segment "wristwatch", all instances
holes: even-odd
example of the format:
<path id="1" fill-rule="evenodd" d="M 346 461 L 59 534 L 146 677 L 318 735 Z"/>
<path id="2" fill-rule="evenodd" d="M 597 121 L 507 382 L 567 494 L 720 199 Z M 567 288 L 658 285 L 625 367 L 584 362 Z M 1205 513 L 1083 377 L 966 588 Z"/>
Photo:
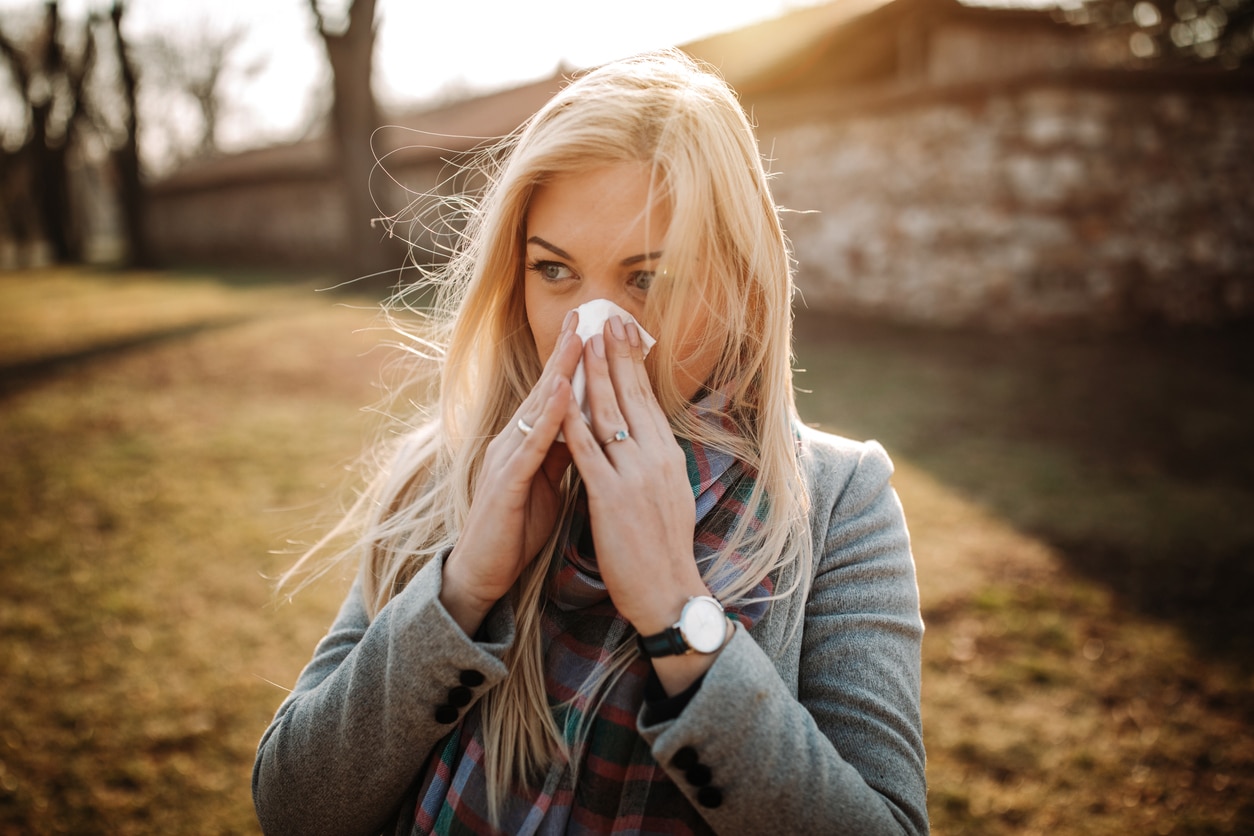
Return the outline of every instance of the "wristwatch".
<path id="1" fill-rule="evenodd" d="M 718 600 L 710 596 L 695 596 L 688 598 L 676 623 L 660 633 L 648 636 L 638 636 L 638 645 L 641 655 L 647 658 L 653 658 L 694 653 L 710 654 L 719 650 L 727 640 L 727 625 L 723 607 Z"/>

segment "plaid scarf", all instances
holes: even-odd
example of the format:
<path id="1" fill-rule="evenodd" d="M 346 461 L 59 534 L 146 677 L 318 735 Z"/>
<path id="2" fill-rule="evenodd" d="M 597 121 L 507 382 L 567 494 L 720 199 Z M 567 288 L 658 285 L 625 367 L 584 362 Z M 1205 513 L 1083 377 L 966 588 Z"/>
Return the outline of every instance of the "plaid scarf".
<path id="1" fill-rule="evenodd" d="M 588 682 L 607 667 L 617 648 L 634 640 L 634 629 L 616 610 L 599 575 L 583 490 L 564 524 L 564 546 L 550 577 L 547 604 L 541 618 L 548 701 L 578 763 L 577 774 L 567 762 L 554 762 L 539 785 L 515 788 L 506 800 L 501 820 L 502 833 L 516 834 L 619 833 L 696 834 L 711 830 L 657 763 L 635 726 L 651 664 L 637 655 L 600 701 L 587 690 Z M 478 708 L 471 710 L 429 759 L 415 810 L 414 833 L 477 834 L 492 832 L 488 815 L 484 750 Z M 729 454 L 680 439 L 697 508 L 694 553 L 706 581 L 717 598 L 730 579 L 726 572 L 715 578 L 708 570 L 712 559 L 745 512 L 756 475 Z M 764 613 L 774 586 L 766 578 L 746 601 L 725 603 L 728 614 L 749 627 Z M 692 407 L 703 420 L 727 423 L 722 394 L 712 391 Z M 575 750 L 575 734 L 589 711 L 594 711 L 583 746 Z M 732 554 L 732 569 L 741 568 L 746 558 Z"/>

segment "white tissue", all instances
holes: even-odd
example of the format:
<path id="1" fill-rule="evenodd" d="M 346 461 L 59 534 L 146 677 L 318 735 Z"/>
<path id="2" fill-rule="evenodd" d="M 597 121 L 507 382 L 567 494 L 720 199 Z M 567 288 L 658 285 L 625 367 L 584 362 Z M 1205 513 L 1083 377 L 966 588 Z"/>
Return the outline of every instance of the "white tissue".
<path id="1" fill-rule="evenodd" d="M 635 322 L 639 331 L 642 343 L 643 354 L 646 356 L 657 341 L 638 322 L 632 315 L 619 306 L 607 299 L 596 299 L 585 303 L 576 309 L 579 316 L 576 333 L 584 343 L 594 335 L 603 333 L 604 325 L 612 315 L 618 315 L 624 323 Z M 581 409 L 585 422 L 591 423 L 590 407 L 586 397 L 586 374 L 582 358 L 572 377 L 572 385 L 573 393 Z M 560 432 L 556 440 L 565 441 Z"/>

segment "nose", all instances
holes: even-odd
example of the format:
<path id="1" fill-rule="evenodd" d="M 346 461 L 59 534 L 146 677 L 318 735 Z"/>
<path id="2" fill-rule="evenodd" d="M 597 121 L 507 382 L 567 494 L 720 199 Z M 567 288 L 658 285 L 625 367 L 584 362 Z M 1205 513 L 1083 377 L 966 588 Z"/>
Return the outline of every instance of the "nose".
<path id="1" fill-rule="evenodd" d="M 627 311 L 634 317 L 640 317 L 643 312 L 643 301 L 637 296 L 632 294 L 617 274 L 609 275 L 589 275 L 585 274 L 577 298 L 572 301 L 572 308 L 599 299 L 607 300 Z"/>

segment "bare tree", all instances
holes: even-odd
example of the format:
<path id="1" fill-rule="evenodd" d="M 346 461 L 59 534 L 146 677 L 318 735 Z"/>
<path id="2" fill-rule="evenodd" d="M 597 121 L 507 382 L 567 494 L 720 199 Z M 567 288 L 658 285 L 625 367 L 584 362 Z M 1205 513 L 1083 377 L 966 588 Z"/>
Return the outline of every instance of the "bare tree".
<path id="1" fill-rule="evenodd" d="M 66 47 L 58 2 L 46 2 L 41 26 L 22 43 L 0 30 L 0 58 L 6 63 L 24 115 L 25 132 L 16 151 L 5 151 L 3 182 L 0 189 L 7 205 L 3 214 L 8 220 L 9 234 L 20 243 L 30 244 L 41 238 L 48 242 L 53 259 L 60 263 L 81 260 L 83 243 L 81 218 L 76 216 L 71 198 L 69 164 L 71 149 L 86 121 L 85 83 L 95 62 L 95 42 L 90 31 L 94 22 L 90 18 L 82 31 L 77 51 Z"/>
<path id="2" fill-rule="evenodd" d="M 40 23 L 21 38 L 0 30 L 0 57 L 21 103 L 21 137 L 14 150 L 4 149 L 4 165 L 0 172 L 0 221 L 8 228 L 0 230 L 25 250 L 38 241 L 46 241 L 55 262 L 78 262 L 84 258 L 86 224 L 82 203 L 84 179 L 79 181 L 79 201 L 75 201 L 72 165 L 107 147 L 110 152 L 130 261 L 143 266 L 149 262 L 143 223 L 144 190 L 138 164 L 136 92 L 138 81 L 122 32 L 123 2 L 116 0 L 107 19 L 95 11 L 68 33 L 57 0 L 47 0 Z M 107 38 L 113 49 L 98 54 L 98 38 Z M 114 67 L 102 66 L 101 59 L 113 58 Z"/>
<path id="3" fill-rule="evenodd" d="M 332 72 L 333 97 L 331 111 L 331 125 L 347 221 L 348 247 L 343 267 L 351 278 L 364 277 L 385 268 L 389 248 L 380 242 L 381 234 L 372 229 L 371 222 L 376 212 L 370 189 L 370 179 L 375 161 L 370 138 L 380 121 L 372 86 L 375 35 L 375 0 L 350 0 L 342 27 L 333 27 L 316 0 L 307 0 L 317 31 L 323 41 Z"/>

